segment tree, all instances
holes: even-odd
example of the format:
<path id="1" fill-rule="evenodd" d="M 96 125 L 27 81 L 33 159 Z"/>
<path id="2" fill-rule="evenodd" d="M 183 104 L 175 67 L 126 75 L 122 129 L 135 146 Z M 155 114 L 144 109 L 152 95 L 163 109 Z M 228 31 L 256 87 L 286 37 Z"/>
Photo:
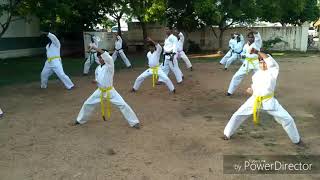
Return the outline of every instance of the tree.
<path id="1" fill-rule="evenodd" d="M 100 12 L 100 4 L 106 0 L 70 0 L 66 1 L 62 0 L 24 0 L 23 6 L 19 9 L 24 15 L 29 14 L 33 14 L 37 16 L 40 20 L 41 25 L 41 29 L 46 30 L 58 31 L 71 32 L 79 32 L 85 30 L 92 30 L 97 24 L 101 22 L 105 15 Z"/>
<path id="2" fill-rule="evenodd" d="M 104 13 L 107 13 L 116 20 L 118 28 L 118 33 L 121 37 L 121 25 L 120 21 L 124 14 L 129 15 L 130 13 L 130 9 L 128 3 L 130 2 L 127 0 L 118 0 L 114 2 L 113 2 L 111 6 L 109 1 L 103 8 L 102 7 Z M 108 1 L 103 1 L 106 2 Z"/>
<path id="3" fill-rule="evenodd" d="M 251 22 L 255 20 L 258 16 L 258 10 L 257 5 L 255 0 L 242 0 L 238 1 L 226 0 L 195 0 L 195 11 L 197 15 L 205 24 L 207 26 L 211 27 L 215 36 L 215 37 L 219 39 L 219 48 L 223 47 L 222 46 L 222 39 L 224 31 L 231 27 L 233 25 L 237 23 L 247 22 Z M 218 38 L 218 36 L 214 29 L 215 26 L 218 26 L 220 33 Z"/>
<path id="4" fill-rule="evenodd" d="M 287 0 L 271 1 L 273 0 L 259 0 L 258 3 L 261 7 L 261 12 L 260 16 L 262 20 L 270 22 L 279 22 L 284 26 L 288 24 L 296 25 L 300 25 L 307 21 L 313 21 L 317 19 L 320 15 L 319 6 L 317 6 L 317 0 L 291 0 L 289 4 Z"/>
<path id="5" fill-rule="evenodd" d="M 186 39 L 188 39 L 189 35 L 189 33 L 200 29 L 204 27 L 204 23 L 199 18 L 196 13 L 195 10 L 194 1 L 184 0 L 178 0 L 180 1 L 172 0 L 168 0 L 167 4 L 166 17 L 167 25 L 173 26 L 185 32 Z M 186 41 L 186 45 L 188 48 L 189 44 L 189 41 Z"/>
<path id="6" fill-rule="evenodd" d="M 0 38 L 2 37 L 7 30 L 11 22 L 16 21 L 14 20 L 22 19 L 22 17 L 17 17 L 19 14 L 17 10 L 20 5 L 22 4 L 22 0 L 8 0 L 7 3 L 0 4 L 0 17 L 4 19 L 0 21 Z"/>
<path id="7" fill-rule="evenodd" d="M 194 1 L 184 0 L 177 1 L 173 0 L 168 0 L 166 14 L 167 24 L 172 25 L 179 29 L 182 29 L 188 32 L 191 32 L 201 28 L 204 26 L 204 23 L 200 20 L 195 12 Z"/>
<path id="8" fill-rule="evenodd" d="M 129 5 L 131 9 L 131 12 L 132 16 L 138 19 L 142 28 L 143 36 L 145 42 L 148 35 L 146 25 L 148 23 L 155 22 L 159 22 L 163 21 L 165 16 L 164 17 L 166 6 L 166 1 L 164 0 L 129 0 Z M 145 44 L 145 48 L 146 50 L 146 46 Z"/>
<path id="9" fill-rule="evenodd" d="M 108 18 L 109 17 L 104 17 L 106 18 L 102 19 L 101 24 L 102 25 L 104 29 L 110 28 L 116 25 L 116 22 L 115 21 Z"/>

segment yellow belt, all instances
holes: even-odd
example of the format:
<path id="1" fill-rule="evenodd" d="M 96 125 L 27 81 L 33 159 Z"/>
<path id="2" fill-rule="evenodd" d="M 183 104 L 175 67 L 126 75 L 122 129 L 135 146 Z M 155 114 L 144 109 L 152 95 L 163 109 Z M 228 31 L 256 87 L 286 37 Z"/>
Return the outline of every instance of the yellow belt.
<path id="1" fill-rule="evenodd" d="M 253 109 L 253 121 L 256 126 L 259 122 L 259 112 L 262 106 L 262 102 L 265 100 L 271 99 L 274 95 L 274 93 L 270 93 L 272 94 L 269 94 L 265 96 L 256 96 L 255 99 Z"/>
<path id="2" fill-rule="evenodd" d="M 249 71 L 249 64 L 252 64 L 254 67 L 255 68 L 254 60 L 255 61 L 259 59 L 257 58 L 246 58 L 244 59 L 248 62 L 246 72 L 247 75 Z"/>
<path id="3" fill-rule="evenodd" d="M 152 80 L 152 86 L 155 87 L 155 82 L 158 78 L 158 75 L 159 65 L 158 65 L 154 67 L 151 67 L 152 73 L 152 78 L 153 82 Z"/>
<path id="4" fill-rule="evenodd" d="M 55 59 L 62 58 L 59 56 L 55 56 L 47 58 L 48 62 L 50 62 Z"/>
<path id="5" fill-rule="evenodd" d="M 104 121 L 106 120 L 105 117 L 104 101 L 104 94 L 107 93 L 106 102 L 107 100 L 107 114 L 109 119 L 111 115 L 111 111 L 110 108 L 111 110 L 110 100 L 111 96 L 110 92 L 113 88 L 111 85 L 110 87 L 104 88 L 99 88 L 99 89 L 101 92 L 100 97 L 101 111 L 102 117 Z"/>

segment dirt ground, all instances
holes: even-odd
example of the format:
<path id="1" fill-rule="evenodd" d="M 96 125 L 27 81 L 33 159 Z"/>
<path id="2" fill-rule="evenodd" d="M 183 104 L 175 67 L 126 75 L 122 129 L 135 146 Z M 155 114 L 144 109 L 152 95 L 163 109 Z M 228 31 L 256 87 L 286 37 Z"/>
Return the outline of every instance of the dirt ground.
<path id="1" fill-rule="evenodd" d="M 261 126 L 254 127 L 251 119 L 247 120 L 230 141 L 222 141 L 223 130 L 230 117 L 248 97 L 244 91 L 250 84 L 250 76 L 246 77 L 233 97 L 226 97 L 225 93 L 232 76 L 240 65 L 233 65 L 227 73 L 217 62 L 207 63 L 195 63 L 193 72 L 186 70 L 184 64 L 180 65 L 185 75 L 185 81 L 182 85 L 178 85 L 173 81 L 177 90 L 177 94 L 170 94 L 165 86 L 158 86 L 153 89 L 151 85 L 151 78 L 145 81 L 140 90 L 134 94 L 129 92 L 137 76 L 142 72 L 144 68 L 117 71 L 114 80 L 114 86 L 136 113 L 141 122 L 142 127 L 139 131 L 130 127 L 116 108 L 112 108 L 111 120 L 105 122 L 101 120 L 99 106 L 87 124 L 75 128 L 69 125 L 76 117 L 84 101 L 96 88 L 91 82 L 91 77 L 72 77 L 77 87 L 72 91 L 65 90 L 60 82 L 54 80 L 49 82 L 49 88 L 45 90 L 39 89 L 39 82 L 2 87 L 0 91 L 0 105 L 6 114 L 0 121 L 0 180 L 67 180 L 72 179 L 91 180 L 95 179 L 118 180 L 216 180 L 225 179 L 232 180 L 251 179 L 288 179 L 292 180 L 313 179 L 320 179 L 320 174 L 314 175 L 233 175 L 223 174 L 223 155 L 320 155 L 320 149 L 320 98 L 319 94 L 320 90 L 320 55 L 312 55 L 307 57 L 291 58 L 277 58 L 280 65 L 280 72 L 276 94 L 279 101 L 294 118 L 300 133 L 305 143 L 305 147 L 300 147 L 293 145 L 280 125 L 267 115 L 263 116 Z"/>

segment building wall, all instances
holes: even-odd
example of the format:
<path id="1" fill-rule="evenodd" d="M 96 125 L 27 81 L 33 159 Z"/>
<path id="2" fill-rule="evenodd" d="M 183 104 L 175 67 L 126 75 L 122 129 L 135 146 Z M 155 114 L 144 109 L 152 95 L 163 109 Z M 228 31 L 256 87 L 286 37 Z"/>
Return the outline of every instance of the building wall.
<path id="1" fill-rule="evenodd" d="M 308 25 L 307 23 L 302 26 L 298 27 L 255 27 L 256 30 L 259 31 L 264 41 L 268 40 L 272 40 L 276 38 L 280 38 L 283 42 L 276 44 L 273 49 L 282 51 L 286 50 L 293 51 L 303 51 L 303 52 L 307 50 L 308 30 Z M 215 50 L 219 49 L 219 40 L 215 36 L 211 28 L 205 28 L 207 29 L 197 31 L 190 33 L 184 33 L 186 38 L 194 42 L 199 45 L 202 50 Z M 128 25 L 129 29 L 127 38 L 128 44 L 132 43 L 141 42 L 142 44 L 142 31 L 140 26 L 136 23 L 129 23 Z M 156 25 L 149 25 L 148 30 L 148 35 L 157 41 L 163 42 L 165 37 L 164 26 L 159 25 L 155 24 Z M 228 47 L 228 43 L 232 32 L 239 32 L 245 37 L 248 32 L 245 28 L 241 27 L 242 28 L 232 28 L 225 31 L 223 35 L 223 42 L 222 49 L 227 51 Z M 219 32 L 218 28 L 214 28 L 217 35 L 219 38 Z"/>
<path id="2" fill-rule="evenodd" d="M 6 58 L 17 57 L 29 56 L 36 55 L 40 54 L 44 52 L 43 46 L 40 40 L 40 24 L 39 19 L 33 16 L 30 16 L 25 19 L 21 19 L 17 20 L 11 22 L 7 30 L 4 35 L 0 39 L 0 59 Z M 0 21 L 4 21 L 6 15 L 3 15 L 0 19 Z"/>
<path id="3" fill-rule="evenodd" d="M 84 54 L 86 58 L 88 57 L 88 53 L 86 53 L 86 52 L 91 41 L 91 37 L 90 35 L 86 35 L 85 33 L 89 33 L 89 34 L 97 36 L 101 39 L 100 40 L 98 44 L 99 48 L 105 49 L 109 51 L 113 51 L 114 47 L 115 39 L 115 33 L 109 32 L 84 32 L 83 36 L 84 44 Z"/>

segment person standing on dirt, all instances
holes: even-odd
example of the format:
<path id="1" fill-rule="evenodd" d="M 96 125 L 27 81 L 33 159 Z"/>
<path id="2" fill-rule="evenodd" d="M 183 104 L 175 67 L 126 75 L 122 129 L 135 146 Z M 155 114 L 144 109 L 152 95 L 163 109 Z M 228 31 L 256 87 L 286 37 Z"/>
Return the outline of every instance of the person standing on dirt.
<path id="1" fill-rule="evenodd" d="M 178 60 L 181 59 L 185 62 L 187 69 L 190 69 L 192 72 L 193 68 L 192 65 L 189 59 L 185 53 L 183 49 L 184 43 L 185 38 L 184 37 L 183 33 L 177 29 L 175 31 L 175 35 L 176 35 L 178 39 L 177 50 L 177 58 Z"/>
<path id="2" fill-rule="evenodd" d="M 140 75 L 136 80 L 132 89 L 132 93 L 133 92 L 137 91 L 142 83 L 147 77 L 152 76 L 152 85 L 154 88 L 157 81 L 158 81 L 158 77 L 162 78 L 162 79 L 167 86 L 171 92 L 175 93 L 175 89 L 173 84 L 172 82 L 159 66 L 159 60 L 161 55 L 162 49 L 162 48 L 159 43 L 157 43 L 150 38 L 148 36 L 147 40 L 149 43 L 149 51 L 147 54 L 147 56 L 149 68 Z"/>
<path id="3" fill-rule="evenodd" d="M 261 51 L 260 50 L 262 46 L 262 40 L 259 32 L 249 29 L 252 30 L 248 33 L 247 37 L 248 41 L 243 48 L 243 50 L 241 54 L 241 57 L 245 59 L 243 63 L 237 72 L 233 76 L 231 81 L 227 92 L 227 96 L 231 96 L 241 82 L 245 75 L 252 71 L 253 71 L 254 74 L 259 68 L 259 64 L 258 55 L 254 54 L 251 54 L 251 51 L 253 48 L 259 51 Z"/>
<path id="4" fill-rule="evenodd" d="M 138 129 L 140 128 L 139 121 L 136 115 L 129 105 L 127 104 L 114 88 L 113 86 L 114 66 L 114 62 L 112 58 L 107 51 L 93 47 L 97 51 L 97 55 L 99 59 L 100 65 L 96 68 L 95 75 L 95 83 L 97 84 L 98 88 L 84 103 L 82 107 L 74 124 L 75 125 L 83 124 L 87 122 L 90 115 L 98 103 L 102 104 L 101 105 L 101 112 L 103 120 L 105 120 L 105 110 L 104 105 L 105 107 L 104 101 L 106 101 L 106 105 L 108 118 L 110 118 L 111 112 L 111 103 L 117 106 L 130 126 Z"/>
<path id="5" fill-rule="evenodd" d="M 164 62 L 163 62 L 161 67 L 165 74 L 168 76 L 170 70 L 173 72 L 176 78 L 176 80 L 178 84 L 182 83 L 183 79 L 183 75 L 179 67 L 179 65 L 177 59 L 177 48 L 178 40 L 176 36 L 174 35 L 173 34 L 173 29 L 171 26 L 167 26 L 165 29 L 166 37 L 163 48 L 164 50 Z M 160 77 L 159 80 L 160 82 L 164 82 L 165 80 Z"/>
<path id="6" fill-rule="evenodd" d="M 282 125 L 283 128 L 286 132 L 293 143 L 298 144 L 302 141 L 301 140 L 297 129 L 294 120 L 286 110 L 282 107 L 274 96 L 277 78 L 279 73 L 279 65 L 271 56 L 253 49 L 254 54 L 258 55 L 259 61 L 259 69 L 252 77 L 252 83 L 251 87 L 247 89 L 247 93 L 252 95 L 232 116 L 224 130 L 224 139 L 229 140 L 231 136 L 235 133 L 236 129 L 249 117 L 253 114 L 253 119 L 255 124 L 259 124 L 259 111 L 262 110 L 273 116 L 278 123 Z"/>
<path id="7" fill-rule="evenodd" d="M 234 33 L 231 33 L 230 35 L 229 46 L 229 50 L 225 56 L 221 59 L 220 63 L 221 65 L 225 65 L 226 61 L 227 63 L 228 57 L 229 59 L 232 55 L 232 50 L 236 42 Z"/>
<path id="8" fill-rule="evenodd" d="M 61 46 L 60 42 L 57 37 L 53 34 L 49 32 L 41 32 L 41 34 L 45 35 L 49 38 L 49 42 L 46 46 L 46 51 L 47 59 L 41 73 L 41 88 L 47 88 L 48 79 L 54 72 L 58 77 L 64 84 L 67 89 L 70 90 L 74 87 L 74 85 L 70 78 L 65 74 L 63 68 L 61 60 L 60 51 Z"/>
<path id="9" fill-rule="evenodd" d="M 240 60 L 241 59 L 241 55 L 244 43 L 244 39 L 242 35 L 237 33 L 235 33 L 234 36 L 236 41 L 235 41 L 233 45 L 232 50 L 231 56 L 227 58 L 227 60 L 225 64 L 225 70 L 227 70 L 232 63 L 238 59 Z"/>
<path id="10" fill-rule="evenodd" d="M 96 36 L 89 34 L 87 35 L 90 35 L 91 42 L 89 43 L 88 50 L 89 55 L 84 64 L 83 75 L 88 75 L 91 66 L 95 61 L 98 64 L 100 64 L 97 56 L 97 52 L 92 48 L 94 47 L 98 48 L 99 38 Z M 87 34 L 86 32 L 85 34 Z"/>
<path id="11" fill-rule="evenodd" d="M 4 114 L 1 108 L 0 109 L 0 118 L 2 118 Z"/>
<path id="12" fill-rule="evenodd" d="M 131 68 L 132 67 L 130 62 L 126 55 L 125 54 L 122 47 L 123 40 L 122 40 L 121 36 L 117 35 L 119 34 L 117 32 L 116 34 L 115 49 L 112 55 L 112 56 L 114 63 L 117 59 L 118 55 L 118 53 L 125 64 L 127 68 Z"/>

